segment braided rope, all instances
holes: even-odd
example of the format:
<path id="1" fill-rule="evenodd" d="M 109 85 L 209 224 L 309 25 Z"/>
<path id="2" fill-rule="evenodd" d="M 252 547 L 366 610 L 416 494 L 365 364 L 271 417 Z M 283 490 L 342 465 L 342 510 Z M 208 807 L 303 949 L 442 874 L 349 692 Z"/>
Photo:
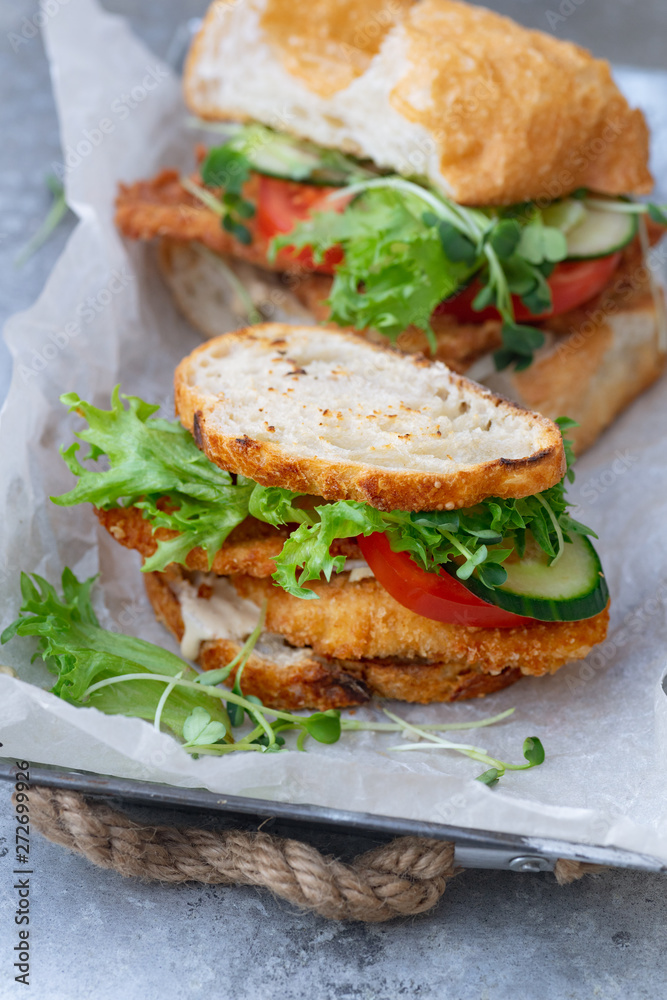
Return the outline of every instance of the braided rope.
<path id="1" fill-rule="evenodd" d="M 454 865 L 454 843 L 417 837 L 402 837 L 359 856 L 348 865 L 302 842 L 258 832 L 140 825 L 101 800 L 91 800 L 74 791 L 32 786 L 29 794 L 31 823 L 51 841 L 85 856 L 92 863 L 127 876 L 172 883 L 187 882 L 228 885 L 239 884 L 265 888 L 294 905 L 330 919 L 376 922 L 423 913 L 433 908 L 443 895 L 448 881 L 458 872 Z M 597 867 L 561 859 L 556 863 L 555 876 L 560 885 L 571 882 Z"/>
<path id="2" fill-rule="evenodd" d="M 557 859 L 554 869 L 554 874 L 559 885 L 563 886 L 571 883 L 579 879 L 588 874 L 594 874 L 605 870 L 608 866 L 576 861 L 568 859 Z"/>
<path id="3" fill-rule="evenodd" d="M 113 869 L 124 875 L 168 882 L 192 881 L 224 885 L 241 884 L 265 887 L 292 904 L 335 920 L 385 921 L 394 917 L 421 914 L 436 905 L 454 873 L 454 844 L 445 841 L 405 837 L 359 856 L 350 865 L 326 856 L 308 844 L 263 833 L 140 825 L 101 801 L 92 801 L 72 791 L 32 786 L 29 794 L 31 823 L 49 840 L 79 853 L 98 866 Z"/>

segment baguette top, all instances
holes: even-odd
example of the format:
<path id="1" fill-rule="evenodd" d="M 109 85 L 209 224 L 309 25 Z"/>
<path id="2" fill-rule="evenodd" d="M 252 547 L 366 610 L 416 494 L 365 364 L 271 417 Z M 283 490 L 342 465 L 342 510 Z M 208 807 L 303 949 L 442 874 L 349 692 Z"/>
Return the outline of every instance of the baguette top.
<path id="1" fill-rule="evenodd" d="M 181 362 L 175 373 L 176 412 L 207 457 L 224 469 L 248 477 L 265 486 L 278 486 L 336 501 L 346 499 L 364 502 L 380 510 L 437 510 L 469 507 L 490 496 L 521 497 L 541 492 L 557 483 L 566 471 L 561 431 L 548 419 L 518 406 L 453 373 L 442 364 L 374 345 L 353 334 L 328 329 L 265 324 L 209 340 Z"/>
<path id="2" fill-rule="evenodd" d="M 641 111 L 631 110 L 612 79 L 609 64 L 575 45 L 520 26 L 488 9 L 451 0 L 275 0 L 215 0 L 189 55 L 185 75 L 185 98 L 192 112 L 207 119 L 255 120 L 326 146 L 347 150 L 398 173 L 426 176 L 435 187 L 462 204 L 491 205 L 561 197 L 582 186 L 611 195 L 649 193 L 653 183 L 648 167 L 648 131 Z"/>

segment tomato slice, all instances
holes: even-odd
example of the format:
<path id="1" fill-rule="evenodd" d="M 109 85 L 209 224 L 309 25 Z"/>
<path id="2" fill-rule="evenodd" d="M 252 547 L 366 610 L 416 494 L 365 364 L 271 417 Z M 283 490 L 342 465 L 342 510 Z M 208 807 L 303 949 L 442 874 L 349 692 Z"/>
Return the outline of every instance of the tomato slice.
<path id="1" fill-rule="evenodd" d="M 369 536 L 358 536 L 357 541 L 365 559 L 380 583 L 398 603 L 425 618 L 448 623 L 484 627 L 519 627 L 535 621 L 530 618 L 508 612 L 482 600 L 470 592 L 462 582 L 444 570 L 439 574 L 423 571 L 407 552 L 395 552 L 391 549 L 389 540 L 384 533 L 375 533 Z"/>
<path id="2" fill-rule="evenodd" d="M 533 314 L 517 296 L 512 296 L 516 320 L 520 322 L 541 320 L 571 311 L 597 295 L 607 284 L 620 263 L 622 253 L 615 253 L 608 256 L 586 261 L 566 261 L 557 265 L 548 281 L 552 295 L 552 309 L 540 314 Z M 479 323 L 489 320 L 496 320 L 501 317 L 495 307 L 489 307 L 481 311 L 474 311 L 472 304 L 481 287 L 479 281 L 474 280 L 456 295 L 440 304 L 434 312 L 440 315 L 451 315 L 463 323 Z"/>
<path id="3" fill-rule="evenodd" d="M 261 233 L 269 240 L 278 234 L 291 232 L 298 222 L 307 218 L 315 212 L 324 210 L 342 212 L 349 202 L 350 198 L 342 198 L 329 202 L 326 197 L 337 189 L 259 175 L 259 190 L 256 220 Z M 343 259 L 342 247 L 333 247 L 326 251 L 323 262 L 316 263 L 310 248 L 306 247 L 297 252 L 293 247 L 285 247 L 280 256 L 289 263 L 299 262 L 306 269 L 332 275 L 335 268 Z"/>

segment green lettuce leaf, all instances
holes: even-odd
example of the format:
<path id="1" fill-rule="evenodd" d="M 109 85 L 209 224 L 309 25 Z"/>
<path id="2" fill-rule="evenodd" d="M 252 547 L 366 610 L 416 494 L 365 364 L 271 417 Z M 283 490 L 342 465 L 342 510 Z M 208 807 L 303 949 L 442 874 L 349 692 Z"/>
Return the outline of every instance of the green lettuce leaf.
<path id="1" fill-rule="evenodd" d="M 183 741 L 185 749 L 197 756 L 202 753 L 220 755 L 236 751 L 275 752 L 284 748 L 285 741 L 280 731 L 300 730 L 299 749 L 308 734 L 321 743 L 335 743 L 341 736 L 340 712 L 332 710 L 301 717 L 265 707 L 258 698 L 241 693 L 240 676 L 263 628 L 264 614 L 236 657 L 224 668 L 203 673 L 194 670 L 180 658 L 151 643 L 100 627 L 89 596 L 95 578 L 80 582 L 68 567 L 62 573 L 62 596 L 41 576 L 21 574 L 22 607 L 18 618 L 3 631 L 0 641 L 3 645 L 15 637 L 38 637 L 39 655 L 58 679 L 51 693 L 74 705 L 94 707 L 107 714 L 142 718 L 168 730 Z M 238 668 L 233 690 L 220 689 L 217 685 L 225 680 L 234 666 Z M 251 724 L 250 733 L 233 733 L 232 726 L 240 726 L 248 720 Z M 230 717 L 230 709 L 235 709 L 233 724 Z"/>
<path id="2" fill-rule="evenodd" d="M 86 468 L 79 459 L 79 443 L 60 451 L 69 468 L 79 478 L 76 486 L 65 495 L 50 498 L 58 505 L 69 506 L 89 502 L 102 509 L 120 506 L 137 506 L 154 528 L 163 527 L 179 532 L 179 537 L 169 541 L 159 541 L 156 553 L 144 563 L 144 571 L 162 570 L 171 562 L 183 563 L 192 548 L 201 547 L 207 553 L 210 565 L 230 532 L 247 517 L 249 499 L 255 484 L 249 481 L 234 483 L 230 474 L 220 469 L 197 448 L 191 435 L 178 421 L 172 422 L 153 416 L 159 408 L 132 396 L 121 396 L 117 386 L 113 391 L 110 411 L 94 407 L 71 392 L 61 397 L 62 402 L 87 420 L 89 426 L 76 435 L 91 446 L 83 461 L 97 463 L 102 456 L 107 456 L 109 468 L 103 470 Z"/>
<path id="3" fill-rule="evenodd" d="M 503 348 L 494 355 L 497 369 L 514 363 L 519 370 L 530 365 L 534 352 L 545 342 L 542 330 L 515 323 L 512 295 L 518 295 L 529 308 L 538 313 L 549 310 L 552 300 L 546 278 L 567 252 L 566 238 L 558 229 L 544 225 L 540 211 L 534 205 L 514 206 L 507 209 L 470 209 L 455 204 L 424 185 L 391 176 L 360 183 L 349 190 L 360 192 L 342 212 L 320 212 L 297 224 L 290 232 L 273 238 L 270 253 L 274 257 L 282 247 L 312 248 L 315 260 L 321 263 L 327 250 L 337 245 L 344 249 L 343 261 L 336 266 L 329 302 L 332 321 L 362 329 L 376 329 L 393 341 L 411 324 L 424 331 L 433 350 L 436 345 L 430 319 L 437 306 L 477 278 L 482 286 L 472 305 L 478 311 L 494 305 L 502 317 Z"/>
<path id="4" fill-rule="evenodd" d="M 345 564 L 345 556 L 332 556 L 329 551 L 333 541 L 363 535 L 367 536 L 377 531 L 385 531 L 385 524 L 382 513 L 365 504 L 351 501 L 340 501 L 315 508 L 317 520 L 312 524 L 302 523 L 287 539 L 280 554 L 276 559 L 276 570 L 272 577 L 282 588 L 295 596 L 307 599 L 316 597 L 313 591 L 303 586 L 308 582 L 324 577 L 328 582 L 334 572 L 340 572 Z"/>
<path id="5" fill-rule="evenodd" d="M 427 225 L 423 219 L 425 206 L 418 198 L 390 188 L 366 191 L 341 213 L 321 212 L 302 222 L 287 235 L 277 237 L 272 244 L 273 252 L 285 246 L 313 247 L 316 261 L 321 261 L 327 249 L 338 244 L 344 248 L 344 260 L 337 266 L 329 302 L 332 321 L 344 326 L 353 325 L 360 329 L 373 328 L 394 341 L 410 324 L 424 330 L 435 348 L 430 318 L 437 305 L 463 285 L 481 264 L 473 250 L 472 260 L 452 260 L 447 257 L 438 225 Z"/>
<path id="6" fill-rule="evenodd" d="M 19 617 L 3 631 L 0 641 L 4 644 L 15 636 L 36 636 L 39 643 L 39 655 L 57 679 L 52 692 L 72 704 L 92 706 L 107 714 L 121 714 L 153 721 L 166 685 L 155 681 L 135 679 L 101 688 L 84 697 L 90 686 L 103 680 L 129 674 L 155 674 L 195 681 L 200 675 L 177 656 L 147 641 L 101 628 L 92 605 L 90 593 L 95 577 L 81 583 L 67 567 L 62 574 L 62 596 L 58 595 L 54 587 L 38 575 L 21 574 L 22 604 Z M 187 719 L 198 706 L 205 708 L 211 720 L 228 728 L 228 718 L 222 704 L 204 693 L 176 687 L 165 701 L 161 714 L 161 724 L 180 738 Z"/>

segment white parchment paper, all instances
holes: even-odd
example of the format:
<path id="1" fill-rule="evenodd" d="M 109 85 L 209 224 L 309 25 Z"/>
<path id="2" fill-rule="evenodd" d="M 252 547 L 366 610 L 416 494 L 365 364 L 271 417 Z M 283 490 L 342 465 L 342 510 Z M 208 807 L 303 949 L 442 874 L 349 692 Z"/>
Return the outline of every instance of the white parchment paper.
<path id="1" fill-rule="evenodd" d="M 479 767 L 467 759 L 437 753 L 389 754 L 394 737 L 351 735 L 329 749 L 311 743 L 308 754 L 249 755 L 192 760 L 174 740 L 143 722 L 71 707 L 48 693 L 49 676 L 40 665 L 30 666 L 31 641 L 15 640 L 2 650 L 2 660 L 17 667 L 21 680 L 0 674 L 0 729 L 4 755 L 105 773 L 287 801 L 304 802 L 487 829 L 624 847 L 667 859 L 667 804 L 664 792 L 667 702 L 661 687 L 667 650 L 667 401 L 664 381 L 638 401 L 580 463 L 573 498 L 581 505 L 577 516 L 596 527 L 614 601 L 609 639 L 584 662 L 562 669 L 554 678 L 530 679 L 483 702 L 401 709 L 411 720 L 473 720 L 516 705 L 513 719 L 474 738 L 497 756 L 520 761 L 523 738 L 537 734 L 545 745 L 548 761 L 539 769 L 509 776 L 493 791 L 472 780 Z M 80 576 L 102 573 L 97 597 L 101 623 L 175 648 L 146 603 L 136 554 L 123 550 L 99 529 L 89 508 L 60 509 L 47 498 L 71 487 L 71 477 L 58 455 L 58 445 L 72 441 L 73 423 L 57 400 L 68 389 L 106 407 L 112 385 L 162 403 L 170 416 L 172 374 L 176 363 L 198 343 L 197 336 L 176 314 L 157 272 L 151 247 L 123 244 L 112 223 L 116 183 L 150 175 L 162 165 L 190 166 L 193 135 L 186 127 L 178 80 L 132 36 L 123 21 L 101 12 L 92 0 L 60 7 L 45 29 L 62 129 L 63 164 L 68 200 L 81 219 L 37 304 L 8 323 L 5 335 L 15 361 L 13 382 L 1 419 L 0 492 L 2 625 L 18 612 L 18 570 L 36 571 L 56 583 L 66 563 Z M 631 99 L 646 110 L 654 130 L 654 168 L 660 186 L 667 177 L 667 76 L 622 70 L 618 78 Z"/>

